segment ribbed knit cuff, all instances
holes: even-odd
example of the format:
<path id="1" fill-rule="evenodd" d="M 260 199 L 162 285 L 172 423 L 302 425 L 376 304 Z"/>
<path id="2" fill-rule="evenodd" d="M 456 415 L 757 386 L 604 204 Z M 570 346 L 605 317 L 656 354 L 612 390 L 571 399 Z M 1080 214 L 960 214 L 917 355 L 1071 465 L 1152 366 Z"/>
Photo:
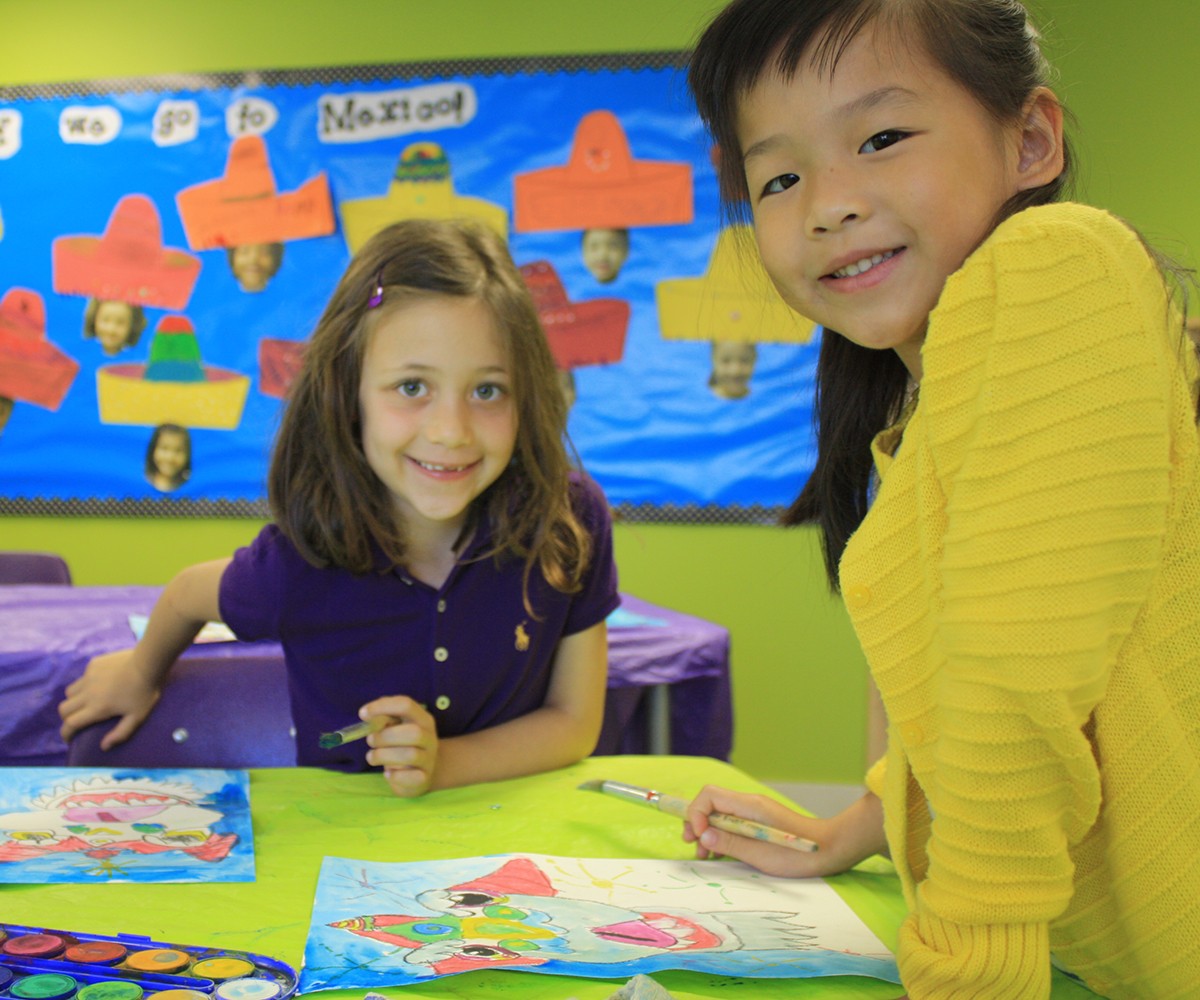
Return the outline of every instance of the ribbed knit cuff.
<path id="1" fill-rule="evenodd" d="M 899 931 L 898 963 L 910 1000 L 1046 1000 L 1050 995 L 1051 968 L 1047 924 L 983 925 L 978 926 L 954 924 L 926 913 L 917 913 L 906 918 Z"/>

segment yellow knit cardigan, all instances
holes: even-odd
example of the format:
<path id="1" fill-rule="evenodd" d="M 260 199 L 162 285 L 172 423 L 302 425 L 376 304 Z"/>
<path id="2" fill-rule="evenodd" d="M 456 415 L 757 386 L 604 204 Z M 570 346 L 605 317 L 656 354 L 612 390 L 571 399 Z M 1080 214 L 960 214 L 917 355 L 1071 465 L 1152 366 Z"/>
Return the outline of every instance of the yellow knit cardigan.
<path id="1" fill-rule="evenodd" d="M 911 911 L 901 930 L 898 961 L 910 997 L 1016 1000 L 1049 996 L 1051 955 L 1105 997 L 1143 999 L 1200 996 L 1200 461 L 1192 395 L 1196 361 L 1169 309 L 1161 276 L 1137 236 L 1111 215 L 1066 203 L 1027 210 L 1004 222 L 948 281 L 928 326 L 919 401 L 904 426 L 880 435 L 873 450 L 882 481 L 870 512 L 846 549 L 840 568 L 843 596 L 888 711 L 889 749 L 867 780 L 884 802 L 886 832 Z"/>

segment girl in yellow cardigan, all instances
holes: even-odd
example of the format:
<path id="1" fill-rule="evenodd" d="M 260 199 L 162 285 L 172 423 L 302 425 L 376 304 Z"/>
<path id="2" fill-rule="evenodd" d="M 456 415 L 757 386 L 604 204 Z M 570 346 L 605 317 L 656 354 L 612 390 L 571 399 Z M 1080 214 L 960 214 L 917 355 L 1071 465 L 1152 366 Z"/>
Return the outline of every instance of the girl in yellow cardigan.
<path id="1" fill-rule="evenodd" d="M 684 833 L 701 854 L 731 855 L 774 874 L 826 875 L 890 848 L 908 904 L 897 956 L 908 997 L 1015 1000 L 1049 997 L 1053 962 L 1107 997 L 1144 999 L 1200 996 L 1200 474 L 1194 390 L 1196 363 L 1163 271 L 1133 231 L 1102 211 L 1059 201 L 1070 171 L 1060 109 L 1024 8 L 1015 0 L 735 0 L 707 27 L 691 62 L 689 84 L 717 146 L 723 195 L 734 216 L 750 216 L 765 269 L 788 304 L 825 328 L 817 376 L 818 461 L 787 520 L 820 525 L 831 585 L 842 593 L 887 709 L 890 747 L 868 776 L 868 795 L 831 820 L 803 817 L 772 801 L 709 787 L 692 803 Z M 730 836 L 707 826 L 711 810 L 738 813 L 817 841 L 815 855 Z"/>

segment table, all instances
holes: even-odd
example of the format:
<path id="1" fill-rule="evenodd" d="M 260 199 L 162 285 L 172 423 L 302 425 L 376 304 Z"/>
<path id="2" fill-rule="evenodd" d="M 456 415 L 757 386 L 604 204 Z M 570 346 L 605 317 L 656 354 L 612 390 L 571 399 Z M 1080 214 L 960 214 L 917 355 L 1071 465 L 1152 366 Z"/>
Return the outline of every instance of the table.
<path id="1" fill-rule="evenodd" d="M 589 857 L 692 857 L 692 850 L 680 840 L 680 822 L 654 811 L 576 788 L 583 780 L 614 778 L 690 797 L 707 781 L 765 793 L 766 788 L 725 762 L 688 757 L 616 756 L 590 759 L 548 774 L 432 793 L 418 800 L 397 799 L 378 774 L 345 774 L 301 767 L 251 771 L 250 794 L 255 836 L 257 881 L 250 883 L 1 886 L 5 922 L 87 932 L 140 934 L 173 943 L 222 946 L 267 955 L 300 967 L 319 865 L 325 854 L 380 862 L 523 852 Z M 621 981 L 569 978 L 499 970 L 473 973 L 387 991 L 396 1000 L 501 996 L 557 1000 L 598 1000 L 613 993 Z M 669 972 L 653 976 L 679 1000 L 723 995 L 726 986 L 758 1000 L 826 996 L 881 1000 L 901 993 L 895 985 L 856 977 L 814 980 L 744 980 L 695 973 Z M 876 869 L 850 873 L 835 880 L 839 892 L 889 948 L 903 911 L 897 881 L 884 861 Z M 361 1000 L 361 991 L 330 991 L 330 1000 Z"/>
<path id="2" fill-rule="evenodd" d="M 325 854 L 370 861 L 408 861 L 508 853 L 537 853 L 581 857 L 689 859 L 693 850 L 680 839 L 680 822 L 655 811 L 577 788 L 584 780 L 617 779 L 690 798 L 705 782 L 780 797 L 731 765 L 703 757 L 597 756 L 541 775 L 436 792 L 415 800 L 396 799 L 378 774 L 349 774 L 304 768 L 259 769 L 250 772 L 250 795 L 255 841 L 257 878 L 254 883 L 60 885 L 2 885 L 4 922 L 102 934 L 127 933 L 185 945 L 207 945 L 260 953 L 299 967 L 308 928 L 318 869 Z M 776 980 L 751 980 L 680 971 L 655 973 L 653 978 L 678 1000 L 709 1000 L 716 996 L 745 996 L 760 1000 L 824 998 L 831 1000 L 886 1000 L 902 993 L 895 984 L 859 977 Z M 498 970 L 472 973 L 385 991 L 390 1000 L 439 1000 L 496 996 L 548 1000 L 602 1000 L 613 993 L 619 982 Z M 888 948 L 894 949 L 905 909 L 892 864 L 877 856 L 828 881 Z M 1055 971 L 1052 1000 L 1083 1000 L 1092 994 Z M 361 991 L 329 991 L 329 1000 L 361 1000 Z"/>
<path id="3" fill-rule="evenodd" d="M 729 632 L 719 625 L 622 594 L 622 604 L 609 626 L 609 691 L 597 754 L 663 752 L 727 759 L 732 745 L 732 710 L 729 674 Z M 0 586 L 0 765 L 65 764 L 67 750 L 58 735 L 57 707 L 65 686 L 79 676 L 91 657 L 133 644 L 128 615 L 148 614 L 162 589 L 158 586 Z M 277 643 L 197 643 L 183 655 L 194 663 L 244 661 L 260 669 L 283 670 L 283 652 Z"/>

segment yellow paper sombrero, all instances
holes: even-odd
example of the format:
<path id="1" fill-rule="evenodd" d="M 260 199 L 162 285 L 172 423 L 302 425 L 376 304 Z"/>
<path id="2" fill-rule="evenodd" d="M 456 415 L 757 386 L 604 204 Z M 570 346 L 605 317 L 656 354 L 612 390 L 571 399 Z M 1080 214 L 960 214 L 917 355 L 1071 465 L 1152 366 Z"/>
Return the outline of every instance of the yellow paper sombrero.
<path id="1" fill-rule="evenodd" d="M 790 308 L 780 297 L 763 268 L 748 227 L 735 225 L 719 233 L 706 273 L 699 278 L 679 278 L 660 281 L 656 287 L 656 300 L 661 334 L 666 339 L 807 343 L 812 337 L 817 325 Z"/>
<path id="2" fill-rule="evenodd" d="M 235 371 L 203 364 L 190 320 L 183 316 L 165 316 L 160 322 L 155 334 L 148 363 L 120 363 L 101 367 L 97 372 L 97 390 L 101 423 L 156 426 L 163 423 L 175 423 L 190 428 L 237 429 L 249 388 L 249 377 Z"/>
<path id="3" fill-rule="evenodd" d="M 504 207 L 480 198 L 458 195 L 454 190 L 449 161 L 440 145 L 432 142 L 419 142 L 407 146 L 402 152 L 387 193 L 381 197 L 349 200 L 340 203 L 343 232 L 351 254 L 356 253 L 369 238 L 394 222 L 412 218 L 432 219 L 473 218 L 489 226 L 507 240 L 508 216 Z"/>

